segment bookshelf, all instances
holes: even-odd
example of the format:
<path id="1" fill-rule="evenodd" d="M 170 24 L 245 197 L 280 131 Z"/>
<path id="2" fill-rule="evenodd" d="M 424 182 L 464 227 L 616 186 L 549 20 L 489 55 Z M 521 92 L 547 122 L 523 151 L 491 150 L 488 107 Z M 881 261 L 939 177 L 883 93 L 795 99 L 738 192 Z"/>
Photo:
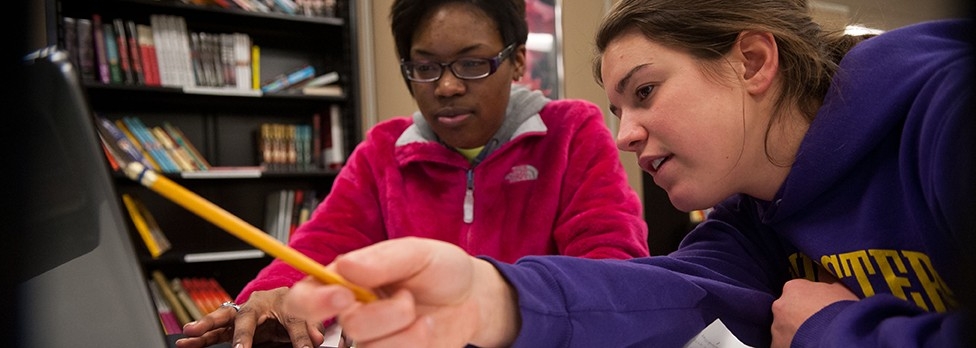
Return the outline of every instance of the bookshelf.
<path id="1" fill-rule="evenodd" d="M 189 72 L 195 82 L 149 84 L 136 79 L 102 81 L 99 75 L 83 77 L 84 89 L 93 112 L 112 121 L 134 116 L 149 126 L 175 125 L 214 167 L 240 167 L 248 169 L 237 173 L 176 172 L 163 174 L 260 229 L 265 227 L 267 195 L 283 190 L 314 190 L 320 198 L 328 192 L 339 168 L 320 163 L 304 166 L 264 166 L 264 170 L 255 173 L 254 168 L 261 166 L 259 129 L 267 123 L 313 125 L 317 114 L 322 133 L 331 132 L 330 116 L 337 114 L 343 159 L 360 140 L 359 106 L 354 92 L 359 90 L 356 46 L 355 1 L 338 1 L 327 11 L 291 14 L 273 9 L 267 12 L 253 11 L 237 6 L 199 5 L 192 1 L 168 0 L 56 0 L 49 18 L 56 23 L 58 47 L 68 50 L 78 50 L 78 33 L 66 29 L 65 18 L 91 20 L 95 15 L 105 24 L 117 19 L 136 24 L 151 25 L 154 16 L 163 15 L 184 20 L 186 33 L 245 34 L 258 49 L 258 58 L 246 65 L 254 73 L 249 84 L 203 82 L 200 70 Z M 128 226 L 145 275 L 158 270 L 170 277 L 212 277 L 234 296 L 269 261 L 269 257 L 186 210 L 130 180 L 120 173 L 115 173 L 113 181 L 120 196 L 126 194 L 136 197 L 144 203 L 171 244 L 171 248 L 157 257 L 152 257 L 132 224 Z M 304 66 L 315 67 L 315 76 L 335 72 L 342 92 L 325 95 L 304 94 L 301 89 L 263 94 L 259 86 Z M 191 64 L 195 55 L 202 51 L 190 50 Z"/>

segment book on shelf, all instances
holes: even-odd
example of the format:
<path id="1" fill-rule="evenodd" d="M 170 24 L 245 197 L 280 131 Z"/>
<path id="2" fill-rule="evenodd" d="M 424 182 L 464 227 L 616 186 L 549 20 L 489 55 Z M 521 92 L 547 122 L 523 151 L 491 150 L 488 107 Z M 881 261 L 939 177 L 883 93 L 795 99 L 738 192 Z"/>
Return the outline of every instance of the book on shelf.
<path id="1" fill-rule="evenodd" d="M 326 162 L 328 168 L 337 170 L 343 166 L 345 161 L 344 137 L 343 133 L 342 116 L 342 111 L 339 105 L 334 104 L 330 106 L 330 132 L 329 145 L 325 152 L 328 158 Z"/>
<path id="2" fill-rule="evenodd" d="M 145 165 L 147 162 L 149 167 L 156 171 L 161 171 L 161 168 L 157 162 L 149 155 L 148 151 L 144 148 L 142 146 L 138 139 L 128 128 L 125 123 L 122 119 L 118 119 L 114 121 L 115 126 L 125 135 L 142 156 L 140 160 Z"/>
<path id="3" fill-rule="evenodd" d="M 153 34 L 153 38 L 156 45 L 157 61 L 159 65 L 161 85 L 175 87 L 196 86 L 191 55 L 189 34 L 186 27 L 186 22 L 183 17 L 169 15 L 155 14 L 150 16 L 150 24 Z"/>
<path id="4" fill-rule="evenodd" d="M 178 334 L 182 334 L 182 326 L 179 321 L 174 312 L 162 294 L 162 291 L 157 283 L 149 279 L 147 282 L 154 305 L 164 331 L 167 335 Z"/>
<path id="5" fill-rule="evenodd" d="M 111 82 L 111 74 L 107 55 L 104 28 L 100 14 L 93 14 L 91 22 L 92 32 L 92 38 L 94 42 L 95 60 L 98 73 L 98 81 L 107 84 Z"/>
<path id="6" fill-rule="evenodd" d="M 96 129 L 101 137 L 106 140 L 106 146 L 111 150 L 109 151 L 117 156 L 125 156 L 122 158 L 140 162 L 145 166 L 152 168 L 156 168 L 155 164 L 147 160 L 142 151 L 141 147 L 137 146 L 122 130 L 117 127 L 115 123 L 102 116 L 96 115 L 95 120 Z"/>
<path id="7" fill-rule="evenodd" d="M 139 85 L 146 85 L 145 76 L 145 71 L 144 73 L 141 51 L 138 41 L 138 31 L 135 22 L 131 20 L 124 21 L 124 30 L 126 37 L 129 53 L 130 67 L 134 79 L 131 83 Z"/>
<path id="8" fill-rule="evenodd" d="M 247 11 L 251 12 L 255 12 L 257 10 L 252 3 L 248 0 L 232 0 L 235 5 L 241 9 Z"/>
<path id="9" fill-rule="evenodd" d="M 250 50 L 251 74 L 251 89 L 257 90 L 261 90 L 260 71 L 260 58 L 261 50 L 259 45 L 252 44 Z"/>
<path id="10" fill-rule="evenodd" d="M 102 23 L 102 31 L 104 38 L 104 46 L 106 59 L 109 69 L 109 82 L 116 84 L 124 83 L 125 79 L 123 75 L 120 59 L 119 50 L 115 36 L 114 26 L 110 23 Z"/>
<path id="11" fill-rule="evenodd" d="M 180 172 L 195 171 L 200 170 L 186 151 L 186 150 L 180 147 L 173 141 L 165 130 L 161 127 L 155 126 L 148 129 L 162 145 L 164 149 L 176 164 Z"/>
<path id="12" fill-rule="evenodd" d="M 217 308 L 219 308 L 220 303 L 213 303 L 216 299 L 206 292 L 206 290 L 201 288 L 200 285 L 195 278 L 184 277 L 182 278 L 177 278 L 184 291 L 186 292 L 202 315 L 208 314 Z"/>
<path id="13" fill-rule="evenodd" d="M 319 203 L 315 190 L 295 190 L 286 189 L 273 191 L 266 196 L 265 217 L 265 232 L 283 243 L 288 243 L 290 237 L 297 228 L 308 220 L 312 212 Z"/>
<path id="14" fill-rule="evenodd" d="M 144 204 L 137 198 L 129 194 L 122 194 L 122 199 L 127 211 L 134 226 L 153 258 L 157 258 L 171 248 L 171 244 L 160 228 L 158 224 Z"/>
<path id="15" fill-rule="evenodd" d="M 108 144 L 106 139 L 100 134 L 98 134 L 99 139 L 101 147 L 106 156 L 108 160 L 109 164 L 113 171 L 119 171 L 121 167 L 119 163 L 121 159 L 120 160 L 120 155 L 111 148 Z"/>
<path id="16" fill-rule="evenodd" d="M 338 82 L 340 77 L 338 73 L 339 72 L 331 71 L 314 77 L 288 87 L 288 89 L 293 90 L 297 90 L 306 87 L 313 87 L 329 85 Z"/>
<path id="17" fill-rule="evenodd" d="M 124 20 L 117 18 L 112 20 L 112 25 L 115 38 L 116 46 L 118 53 L 118 63 L 121 73 L 121 82 L 128 84 L 134 84 L 136 81 L 131 63 L 128 41 L 128 37 L 126 34 Z"/>
<path id="18" fill-rule="evenodd" d="M 305 95 L 328 96 L 342 97 L 344 93 L 341 85 L 336 84 L 339 80 L 339 74 L 333 71 L 315 77 L 293 85 L 285 89 L 288 91 L 297 91 Z"/>
<path id="19" fill-rule="evenodd" d="M 96 54 L 94 46 L 92 20 L 84 18 L 78 18 L 76 22 L 78 58 L 79 70 L 82 80 L 86 82 L 93 82 L 98 80 L 97 64 L 96 59 Z"/>
<path id="20" fill-rule="evenodd" d="M 325 86 L 315 86 L 303 87 L 301 90 L 302 94 L 306 95 L 321 96 L 336 97 L 340 97 L 344 96 L 344 92 L 341 86 L 337 85 L 327 85 Z"/>
<path id="21" fill-rule="evenodd" d="M 231 34 L 221 33 L 215 35 L 214 40 L 216 41 L 219 54 L 216 55 L 214 63 L 220 70 L 221 80 L 223 86 L 237 88 L 236 64 L 235 45 L 235 37 Z"/>
<path id="22" fill-rule="evenodd" d="M 323 140 L 322 124 L 322 117 L 320 113 L 315 113 L 312 118 L 310 143 L 311 157 L 310 162 L 313 168 L 323 168 L 322 163 Z"/>
<path id="23" fill-rule="evenodd" d="M 251 63 L 251 40 L 249 35 L 242 33 L 232 33 L 235 76 L 235 84 L 239 90 L 252 90 L 251 82 L 252 78 Z"/>
<path id="24" fill-rule="evenodd" d="M 144 84 L 148 86 L 160 86 L 159 66 L 157 60 L 157 54 L 152 29 L 149 25 L 141 24 L 136 24 L 136 32 L 137 44 L 139 48 L 139 54 L 141 58 L 142 68 L 144 75 Z"/>
<path id="25" fill-rule="evenodd" d="M 297 14 L 299 10 L 299 6 L 292 0 L 273 0 L 270 2 L 273 6 L 273 10 L 284 13 L 289 15 L 293 15 Z"/>
<path id="26" fill-rule="evenodd" d="M 198 303 L 204 313 L 210 313 L 220 308 L 221 304 L 228 301 L 232 301 L 231 297 L 220 285 L 214 278 L 206 277 L 186 277 L 182 279 L 184 287 Z"/>
<path id="27" fill-rule="evenodd" d="M 163 128 L 176 143 L 180 147 L 185 150 L 199 170 L 208 170 L 212 166 L 192 143 L 186 137 L 182 130 L 168 122 L 164 121 Z"/>
<path id="28" fill-rule="evenodd" d="M 182 171 L 163 147 L 162 145 L 139 118 L 131 116 L 126 116 L 121 119 L 132 134 L 134 134 L 142 146 L 160 167 L 162 172 L 167 173 L 174 173 Z"/>
<path id="29" fill-rule="evenodd" d="M 69 55 L 70 62 L 78 69 L 80 66 L 78 39 L 77 19 L 72 17 L 62 17 L 63 38 L 64 48 Z"/>
<path id="30" fill-rule="evenodd" d="M 315 67 L 310 65 L 305 65 L 301 67 L 279 75 L 273 78 L 261 86 L 261 90 L 265 93 L 279 92 L 291 86 L 312 78 L 315 76 Z"/>
<path id="31" fill-rule="evenodd" d="M 186 324 L 194 320 L 171 286 L 168 278 L 159 270 L 153 270 L 151 273 L 151 279 L 158 287 L 162 296 L 173 312 L 179 322 L 181 327 Z"/>
<path id="32" fill-rule="evenodd" d="M 169 280 L 169 285 L 176 297 L 180 302 L 189 314 L 192 320 L 198 320 L 202 318 L 204 314 L 190 296 L 183 286 L 180 278 L 175 277 L 170 279 Z"/>

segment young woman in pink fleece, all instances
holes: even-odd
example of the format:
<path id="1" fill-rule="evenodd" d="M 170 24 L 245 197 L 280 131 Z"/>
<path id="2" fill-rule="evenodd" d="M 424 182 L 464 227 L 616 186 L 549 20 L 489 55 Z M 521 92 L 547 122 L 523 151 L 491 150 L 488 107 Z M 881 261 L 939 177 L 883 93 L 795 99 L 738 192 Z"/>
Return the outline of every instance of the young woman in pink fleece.
<path id="1" fill-rule="evenodd" d="M 391 11 L 392 28 L 405 81 L 420 110 L 410 117 L 395 118 L 376 125 L 352 154 L 326 198 L 309 221 L 294 232 L 290 245 L 326 265 L 339 255 L 388 239 L 413 236 L 442 240 L 459 246 L 472 255 L 485 255 L 508 263 L 528 255 L 564 255 L 591 258 L 626 259 L 648 255 L 647 230 L 636 193 L 629 187 L 610 132 L 598 107 L 582 100 L 549 100 L 540 93 L 514 85 L 525 69 L 527 27 L 522 0 L 436 1 L 403 0 L 395 2 Z M 264 269 L 237 297 L 241 312 L 223 308 L 184 328 L 187 338 L 177 342 L 180 348 L 197 347 L 230 340 L 235 347 L 270 340 L 291 341 L 298 345 L 322 341 L 315 324 L 292 320 L 279 306 L 281 295 L 305 275 L 277 259 Z"/>

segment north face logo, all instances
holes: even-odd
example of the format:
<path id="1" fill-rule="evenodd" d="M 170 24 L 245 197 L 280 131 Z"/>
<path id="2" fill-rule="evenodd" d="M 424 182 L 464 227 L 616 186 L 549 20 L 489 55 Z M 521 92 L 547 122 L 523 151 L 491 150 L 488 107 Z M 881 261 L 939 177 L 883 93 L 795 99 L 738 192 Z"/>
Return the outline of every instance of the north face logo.
<path id="1" fill-rule="evenodd" d="M 506 175 L 505 178 L 509 183 L 522 182 L 520 181 L 536 180 L 538 177 L 538 170 L 531 165 L 519 165 L 511 168 L 511 172 Z"/>

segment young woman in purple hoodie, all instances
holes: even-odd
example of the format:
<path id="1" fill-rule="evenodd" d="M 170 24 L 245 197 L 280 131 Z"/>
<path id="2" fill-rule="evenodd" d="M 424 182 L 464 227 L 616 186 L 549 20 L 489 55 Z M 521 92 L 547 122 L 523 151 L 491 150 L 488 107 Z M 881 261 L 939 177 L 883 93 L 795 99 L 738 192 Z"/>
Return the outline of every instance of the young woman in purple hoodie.
<path id="1" fill-rule="evenodd" d="M 540 93 L 513 84 L 523 75 L 526 64 L 527 25 L 523 0 L 440 0 L 395 0 L 390 17 L 403 77 L 419 109 L 413 116 L 394 118 L 376 125 L 351 155 L 322 204 L 293 234 L 288 244 L 324 265 L 339 255 L 385 240 L 414 236 L 446 241 L 473 255 L 487 255 L 508 263 L 528 255 L 561 255 L 588 258 L 626 259 L 648 255 L 647 231 L 636 192 L 629 187 L 610 132 L 597 105 L 581 100 L 550 100 Z M 179 347 L 198 347 L 224 340 L 248 346 L 253 342 L 290 340 L 297 346 L 311 344 L 310 337 L 320 337 L 314 322 L 289 321 L 289 314 L 280 308 L 280 297 L 305 274 L 277 259 L 259 273 L 236 298 L 240 309 L 221 309 L 183 328 L 188 338 L 176 342 Z"/>
<path id="2" fill-rule="evenodd" d="M 619 121 L 618 147 L 635 153 L 640 164 L 668 194 L 674 205 L 684 210 L 715 208 L 672 254 L 623 261 L 529 256 L 511 264 L 485 257 L 470 257 L 453 245 L 422 239 L 392 240 L 339 257 L 330 267 L 355 284 L 381 290 L 390 296 L 371 303 L 355 303 L 349 290 L 304 279 L 285 297 L 285 306 L 312 318 L 338 317 L 345 333 L 365 347 L 460 347 L 467 343 L 482 347 L 680 347 L 717 319 L 744 343 L 759 347 L 953 347 L 972 346 L 964 338 L 971 314 L 959 294 L 971 293 L 972 264 L 963 262 L 971 251 L 976 194 L 974 116 L 972 109 L 974 51 L 970 43 L 976 25 L 970 20 L 946 20 L 911 25 L 865 39 L 824 32 L 809 16 L 806 0 L 619 0 L 604 20 L 595 42 L 600 55 L 595 69 Z"/>

